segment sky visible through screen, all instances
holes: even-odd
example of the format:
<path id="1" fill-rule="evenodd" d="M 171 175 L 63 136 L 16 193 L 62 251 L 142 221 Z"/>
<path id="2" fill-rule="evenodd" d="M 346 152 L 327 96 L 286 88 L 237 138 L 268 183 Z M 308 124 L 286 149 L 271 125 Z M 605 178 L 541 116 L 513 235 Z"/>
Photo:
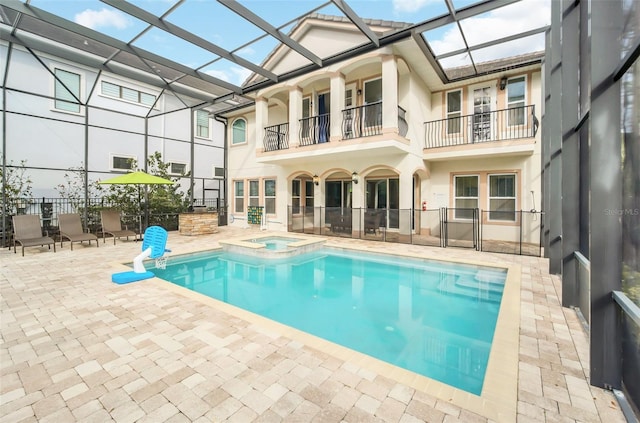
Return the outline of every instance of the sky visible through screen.
<path id="1" fill-rule="evenodd" d="M 31 0 L 29 4 L 122 41 L 133 45 L 236 85 L 242 84 L 252 71 L 227 60 L 154 27 L 134 40 L 149 25 L 99 0 Z M 276 40 L 223 5 L 214 0 L 186 0 L 168 14 L 178 0 L 129 0 L 132 4 L 158 17 L 165 15 L 166 20 L 257 65 L 261 63 L 277 44 Z M 538 28 L 550 24 L 550 0 L 524 0 L 462 21 L 460 24 L 469 47 Z M 362 18 L 401 22 L 415 24 L 446 14 L 448 10 L 443 0 L 345 0 L 349 7 Z M 297 18 L 311 11 L 328 15 L 345 16 L 342 12 L 330 2 L 318 0 L 239 0 L 240 4 L 286 34 L 292 29 Z M 475 63 L 544 50 L 544 33 L 473 52 Z M 464 41 L 457 24 L 451 24 L 423 33 L 436 56 L 464 48 Z M 445 68 L 462 66 L 470 64 L 469 54 L 445 58 L 441 63 Z M 469 0 L 452 0 L 453 7 L 459 9 L 477 2 Z"/>

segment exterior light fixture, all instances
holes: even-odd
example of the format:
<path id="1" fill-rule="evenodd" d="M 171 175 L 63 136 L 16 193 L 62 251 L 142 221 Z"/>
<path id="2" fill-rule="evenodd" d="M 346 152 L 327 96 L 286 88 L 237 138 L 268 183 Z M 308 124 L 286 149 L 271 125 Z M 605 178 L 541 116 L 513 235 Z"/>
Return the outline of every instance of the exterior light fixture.
<path id="1" fill-rule="evenodd" d="M 352 174 L 352 181 L 354 184 L 358 184 L 359 180 L 359 177 L 357 172 L 355 170 Z"/>
<path id="2" fill-rule="evenodd" d="M 507 78 L 508 77 L 504 76 L 500 79 L 500 83 L 499 86 L 500 90 L 504 90 L 506 88 L 507 82 Z"/>
<path id="3" fill-rule="evenodd" d="M 314 174 L 313 177 L 313 182 L 315 186 L 318 186 L 319 184 L 319 178 L 317 174 Z"/>

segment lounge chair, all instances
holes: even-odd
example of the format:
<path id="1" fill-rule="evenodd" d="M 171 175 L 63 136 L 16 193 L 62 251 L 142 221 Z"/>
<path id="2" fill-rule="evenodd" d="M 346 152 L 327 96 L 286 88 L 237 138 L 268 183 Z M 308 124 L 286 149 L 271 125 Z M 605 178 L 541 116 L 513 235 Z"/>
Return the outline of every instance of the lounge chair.
<path id="1" fill-rule="evenodd" d="M 69 240 L 71 245 L 71 250 L 73 250 L 73 242 L 78 242 L 89 241 L 90 245 L 92 240 L 96 240 L 96 244 L 98 247 L 98 237 L 95 235 L 84 231 L 81 222 L 80 215 L 76 213 L 71 213 L 67 214 L 62 214 L 58 215 L 58 221 L 60 233 L 60 239 L 61 249 L 63 246 L 63 241 L 65 238 Z"/>
<path id="2" fill-rule="evenodd" d="M 137 236 L 136 232 L 129 230 L 125 225 L 124 229 L 122 226 L 120 212 L 117 210 L 101 210 L 101 219 L 103 242 L 104 244 L 106 235 L 111 235 L 114 239 L 114 246 L 116 242 L 116 238 L 126 237 L 128 241 L 129 236 L 133 236 L 137 241 Z"/>
<path id="3" fill-rule="evenodd" d="M 13 241 L 14 253 L 16 253 L 16 243 L 20 244 L 22 248 L 22 256 L 24 256 L 24 248 L 31 246 L 42 246 L 47 245 L 50 249 L 52 243 L 55 251 L 55 242 L 47 233 L 44 237 L 39 215 L 17 215 L 12 217 L 14 234 L 13 237 Z"/>

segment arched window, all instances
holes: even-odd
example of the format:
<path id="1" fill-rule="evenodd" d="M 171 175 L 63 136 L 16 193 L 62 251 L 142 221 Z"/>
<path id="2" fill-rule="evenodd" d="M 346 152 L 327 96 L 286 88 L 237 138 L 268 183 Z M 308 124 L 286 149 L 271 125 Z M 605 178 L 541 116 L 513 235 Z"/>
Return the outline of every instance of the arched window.
<path id="1" fill-rule="evenodd" d="M 246 135 L 246 120 L 242 119 L 238 119 L 233 122 L 232 127 L 232 144 L 238 144 L 247 142 Z"/>

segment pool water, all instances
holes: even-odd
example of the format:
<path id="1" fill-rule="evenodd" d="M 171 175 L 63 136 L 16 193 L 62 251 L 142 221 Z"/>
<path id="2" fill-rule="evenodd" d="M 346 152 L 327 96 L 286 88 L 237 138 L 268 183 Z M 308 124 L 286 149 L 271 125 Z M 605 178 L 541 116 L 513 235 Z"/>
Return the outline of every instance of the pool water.
<path id="1" fill-rule="evenodd" d="M 477 395 L 481 392 L 506 276 L 506 270 L 415 259 L 379 254 L 359 253 L 325 247 L 321 250 L 292 257 L 285 261 L 220 252 L 213 252 L 171 257 L 165 269 L 153 269 L 156 276 L 176 284 L 258 314 L 360 352 Z"/>

